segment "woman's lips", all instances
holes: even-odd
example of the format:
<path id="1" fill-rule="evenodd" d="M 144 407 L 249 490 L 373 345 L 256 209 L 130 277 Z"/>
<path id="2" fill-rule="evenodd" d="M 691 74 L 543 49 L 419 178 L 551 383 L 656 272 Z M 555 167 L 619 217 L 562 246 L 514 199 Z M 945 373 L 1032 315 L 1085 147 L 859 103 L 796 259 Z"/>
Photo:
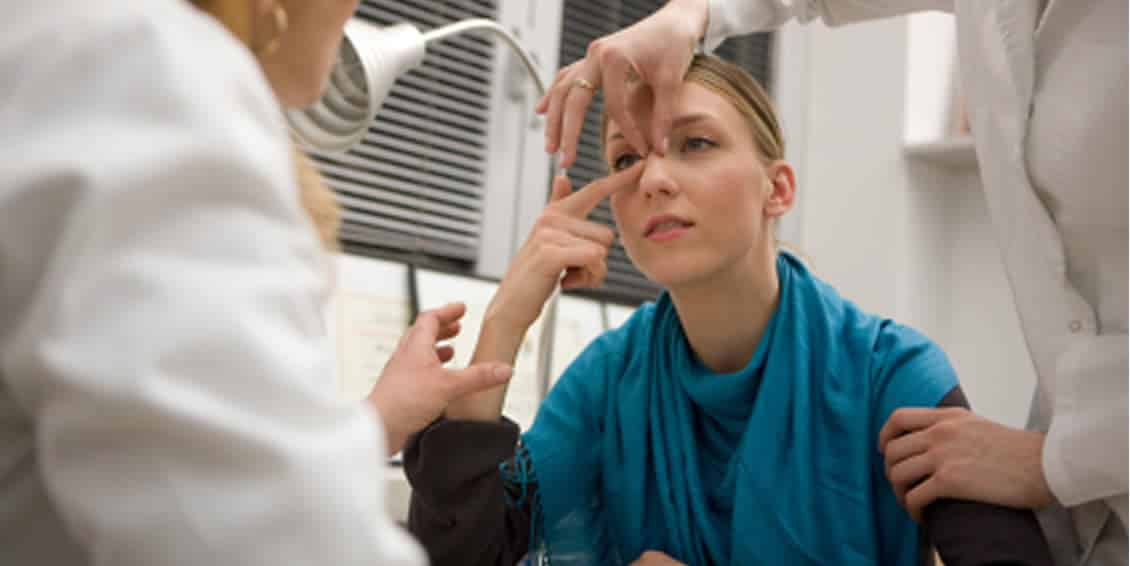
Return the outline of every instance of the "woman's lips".
<path id="1" fill-rule="evenodd" d="M 690 221 L 673 215 L 664 215 L 651 218 L 645 230 L 645 238 L 652 241 L 660 242 L 673 240 L 683 236 L 694 225 Z"/>

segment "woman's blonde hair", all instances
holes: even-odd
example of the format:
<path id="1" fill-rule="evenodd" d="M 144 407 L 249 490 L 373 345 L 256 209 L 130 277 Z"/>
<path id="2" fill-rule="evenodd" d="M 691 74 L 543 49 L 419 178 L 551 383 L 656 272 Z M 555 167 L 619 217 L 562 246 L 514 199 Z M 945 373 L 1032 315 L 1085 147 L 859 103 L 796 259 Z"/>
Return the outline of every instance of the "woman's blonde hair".
<path id="1" fill-rule="evenodd" d="M 326 184 L 317 170 L 302 150 L 292 142 L 293 161 L 300 194 L 301 204 L 311 220 L 320 239 L 327 250 L 336 251 L 338 247 L 338 233 L 341 221 L 341 211 L 333 192 Z M 214 17 L 242 42 L 250 47 L 254 23 L 251 17 L 251 4 L 246 0 L 190 0 L 191 3 Z"/>
<path id="2" fill-rule="evenodd" d="M 706 54 L 699 54 L 694 56 L 684 78 L 684 82 L 693 82 L 713 91 L 731 103 L 746 120 L 762 158 L 769 162 L 784 158 L 784 140 L 775 109 L 770 98 L 762 86 L 748 73 L 740 67 L 715 56 Z M 601 117 L 601 136 L 602 144 L 605 137 L 610 117 L 606 111 Z"/>

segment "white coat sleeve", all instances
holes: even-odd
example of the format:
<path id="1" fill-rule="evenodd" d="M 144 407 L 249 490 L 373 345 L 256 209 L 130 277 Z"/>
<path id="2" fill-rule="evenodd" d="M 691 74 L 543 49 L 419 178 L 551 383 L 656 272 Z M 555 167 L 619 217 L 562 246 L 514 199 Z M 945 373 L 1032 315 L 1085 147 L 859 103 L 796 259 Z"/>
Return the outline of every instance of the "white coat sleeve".
<path id="1" fill-rule="evenodd" d="M 1079 338 L 1058 361 L 1057 372 L 1066 378 L 1057 380 L 1053 397 L 1054 413 L 1044 444 L 1043 466 L 1046 479 L 1052 492 L 1060 503 L 1068 507 L 1103 499 L 1127 525 L 1128 402 L 1127 375 L 1130 371 L 1125 334 Z"/>
<path id="2" fill-rule="evenodd" d="M 728 37 L 775 29 L 791 20 L 807 23 L 818 18 L 826 25 L 833 26 L 927 10 L 953 11 L 953 0 L 709 0 L 709 22 L 704 44 L 711 51 Z"/>
<path id="3" fill-rule="evenodd" d="M 88 37 L 56 37 L 35 47 L 52 51 L 6 90 L 6 141 L 5 182 L 17 187 L 13 202 L 39 203 L 43 216 L 27 222 L 27 245 L 42 245 L 44 269 L 0 355 L 5 384 L 36 426 L 36 454 L 48 493 L 71 534 L 100 566 L 325 564 L 329 565 L 424 564 L 422 551 L 385 515 L 383 435 L 374 412 L 334 397 L 332 356 L 320 313 L 325 277 L 318 241 L 300 207 L 282 118 L 253 58 L 212 21 L 173 2 L 157 1 L 95 9 Z M 120 8 L 152 14 L 125 18 L 109 15 Z"/>

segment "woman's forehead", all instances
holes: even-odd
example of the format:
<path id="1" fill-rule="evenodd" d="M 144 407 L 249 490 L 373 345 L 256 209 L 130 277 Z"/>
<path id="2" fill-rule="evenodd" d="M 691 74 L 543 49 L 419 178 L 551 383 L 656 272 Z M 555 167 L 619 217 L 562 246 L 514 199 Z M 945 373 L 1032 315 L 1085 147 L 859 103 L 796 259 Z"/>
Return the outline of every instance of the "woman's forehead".
<path id="1" fill-rule="evenodd" d="M 731 124 L 738 125 L 742 123 L 741 115 L 727 99 L 713 90 L 695 82 L 686 82 L 681 85 L 674 98 L 672 108 L 672 129 L 694 123 L 706 121 L 718 122 L 722 125 Z M 627 110 L 642 132 L 646 132 L 650 126 L 654 105 L 650 89 L 637 89 L 629 99 Z M 623 137 L 620 127 L 614 120 L 609 119 L 605 135 L 606 142 Z"/>

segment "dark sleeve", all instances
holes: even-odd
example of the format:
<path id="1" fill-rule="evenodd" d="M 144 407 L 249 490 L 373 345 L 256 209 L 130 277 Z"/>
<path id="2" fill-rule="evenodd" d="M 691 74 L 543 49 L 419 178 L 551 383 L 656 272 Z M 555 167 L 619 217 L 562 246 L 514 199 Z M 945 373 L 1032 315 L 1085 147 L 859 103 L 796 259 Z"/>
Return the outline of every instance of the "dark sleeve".
<path id="1" fill-rule="evenodd" d="M 946 566 L 985 565 L 1053 565 L 1051 553 L 1033 511 L 962 500 L 940 499 L 925 508 L 923 516 L 925 536 L 935 548 Z M 956 386 L 939 402 L 938 407 L 970 407 L 960 386 Z"/>
<path id="2" fill-rule="evenodd" d="M 515 457 L 519 428 L 512 422 L 504 418 L 496 422 L 460 421 L 440 420 L 410 439 L 404 451 L 404 463 L 408 479 L 413 488 L 407 526 L 426 549 L 432 566 L 513 566 L 526 555 L 529 543 L 532 494 L 520 499 L 512 496 L 513 487 L 500 476 L 500 464 Z"/>

